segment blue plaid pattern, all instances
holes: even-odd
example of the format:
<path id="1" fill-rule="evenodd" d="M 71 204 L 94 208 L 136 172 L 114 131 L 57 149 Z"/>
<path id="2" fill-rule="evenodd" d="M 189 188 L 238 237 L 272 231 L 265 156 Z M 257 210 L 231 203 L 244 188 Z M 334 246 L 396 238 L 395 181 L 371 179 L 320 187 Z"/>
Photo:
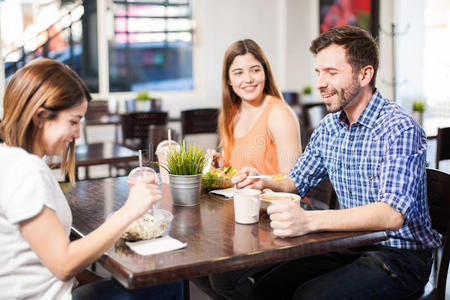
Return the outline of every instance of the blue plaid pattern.
<path id="1" fill-rule="evenodd" d="M 295 165 L 288 174 L 293 180 L 300 195 L 304 196 L 309 189 L 328 176 L 337 195 L 340 207 L 345 209 L 383 201 L 405 216 L 405 224 L 397 231 L 388 231 L 389 239 L 380 244 L 405 249 L 425 249 L 439 247 L 441 235 L 432 229 L 427 206 L 425 161 L 426 157 L 426 140 L 425 133 L 412 118 L 393 102 L 383 97 L 377 89 L 357 122 L 348 127 L 348 119 L 343 111 L 327 115 L 314 132 L 304 154 L 300 156 Z"/>

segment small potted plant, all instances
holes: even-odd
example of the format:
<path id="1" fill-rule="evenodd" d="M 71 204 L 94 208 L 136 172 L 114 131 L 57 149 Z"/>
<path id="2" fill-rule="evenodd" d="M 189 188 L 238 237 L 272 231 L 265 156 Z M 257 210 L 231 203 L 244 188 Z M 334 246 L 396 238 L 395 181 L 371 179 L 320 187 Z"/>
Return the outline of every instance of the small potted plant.
<path id="1" fill-rule="evenodd" d="M 136 111 L 141 112 L 145 112 L 150 111 L 151 107 L 151 98 L 148 92 L 146 91 L 142 91 L 138 93 L 135 99 L 136 109 Z"/>
<path id="2" fill-rule="evenodd" d="M 312 95 L 312 87 L 311 85 L 307 85 L 303 88 L 302 93 L 306 101 L 304 102 L 309 102 L 309 103 L 313 102 Z"/>
<path id="3" fill-rule="evenodd" d="M 413 112 L 412 114 L 415 119 L 420 126 L 424 125 L 423 124 L 423 114 L 425 110 L 425 103 L 421 99 L 417 99 L 413 101 Z"/>
<path id="4" fill-rule="evenodd" d="M 170 189 L 172 196 L 172 201 L 174 205 L 191 206 L 199 204 L 201 185 L 202 172 L 206 162 L 205 155 L 202 148 L 199 148 L 195 145 L 186 145 L 185 140 L 180 147 L 172 147 L 167 153 L 167 163 L 165 167 L 169 174 Z"/>

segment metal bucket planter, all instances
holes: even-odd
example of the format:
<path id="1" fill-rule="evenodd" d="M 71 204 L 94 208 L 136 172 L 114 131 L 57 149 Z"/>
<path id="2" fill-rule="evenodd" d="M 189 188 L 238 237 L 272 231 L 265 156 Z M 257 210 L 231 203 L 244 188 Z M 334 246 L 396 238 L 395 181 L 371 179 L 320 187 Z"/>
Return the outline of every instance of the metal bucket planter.
<path id="1" fill-rule="evenodd" d="M 186 206 L 193 206 L 199 204 L 201 189 L 201 174 L 193 175 L 177 175 L 169 174 L 170 188 L 172 197 L 172 201 L 173 205 Z"/>

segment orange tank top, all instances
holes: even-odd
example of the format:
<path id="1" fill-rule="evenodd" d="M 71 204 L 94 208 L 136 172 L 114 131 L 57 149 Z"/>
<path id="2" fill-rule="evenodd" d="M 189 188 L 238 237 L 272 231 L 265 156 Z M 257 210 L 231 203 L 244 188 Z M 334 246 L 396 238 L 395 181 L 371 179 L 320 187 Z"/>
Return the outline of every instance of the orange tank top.
<path id="1" fill-rule="evenodd" d="M 276 146 L 270 137 L 268 126 L 268 120 L 269 114 L 274 105 L 280 103 L 281 99 L 273 97 L 270 97 L 269 101 L 258 119 L 246 135 L 242 137 L 233 137 L 233 148 L 231 154 L 229 163 L 235 168 L 239 170 L 246 166 L 255 168 L 262 174 L 272 175 L 280 173 L 278 164 Z"/>

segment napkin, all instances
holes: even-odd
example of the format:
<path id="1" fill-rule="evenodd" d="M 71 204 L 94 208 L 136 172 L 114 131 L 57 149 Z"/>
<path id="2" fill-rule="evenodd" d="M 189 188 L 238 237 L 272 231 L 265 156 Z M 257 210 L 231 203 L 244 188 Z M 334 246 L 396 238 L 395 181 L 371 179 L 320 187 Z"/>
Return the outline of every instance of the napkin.
<path id="1" fill-rule="evenodd" d="M 126 243 L 130 249 L 139 254 L 144 256 L 157 254 L 183 248 L 187 246 L 187 243 L 180 242 L 179 240 L 173 238 L 168 235 L 159 238 L 139 241 L 137 242 L 126 242 Z"/>
<path id="2" fill-rule="evenodd" d="M 213 190 L 209 192 L 209 193 L 218 195 L 223 196 L 227 198 L 233 198 L 234 194 L 234 193 L 236 190 L 236 188 L 235 187 L 231 187 L 229 188 L 217 190 Z"/>

